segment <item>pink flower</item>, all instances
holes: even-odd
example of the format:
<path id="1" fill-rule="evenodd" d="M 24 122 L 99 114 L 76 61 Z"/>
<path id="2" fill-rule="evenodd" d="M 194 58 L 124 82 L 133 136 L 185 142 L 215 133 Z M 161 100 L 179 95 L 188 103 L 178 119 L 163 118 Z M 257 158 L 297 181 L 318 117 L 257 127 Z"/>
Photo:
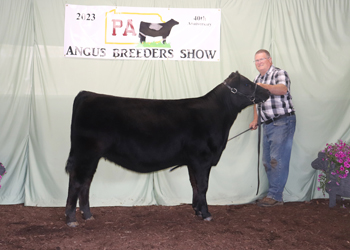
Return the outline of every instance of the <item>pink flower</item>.
<path id="1" fill-rule="evenodd" d="M 317 189 L 322 191 L 325 196 L 325 189 L 326 183 L 331 183 L 330 178 L 336 178 L 335 181 L 338 186 L 341 184 L 341 179 L 350 178 L 348 175 L 350 175 L 350 146 L 341 140 L 336 143 L 330 143 L 332 144 L 327 143 L 325 148 L 321 151 L 326 155 L 322 160 L 333 164 L 327 164 L 329 168 L 324 169 L 320 175 L 318 175 L 318 180 L 320 183 L 320 187 Z"/>

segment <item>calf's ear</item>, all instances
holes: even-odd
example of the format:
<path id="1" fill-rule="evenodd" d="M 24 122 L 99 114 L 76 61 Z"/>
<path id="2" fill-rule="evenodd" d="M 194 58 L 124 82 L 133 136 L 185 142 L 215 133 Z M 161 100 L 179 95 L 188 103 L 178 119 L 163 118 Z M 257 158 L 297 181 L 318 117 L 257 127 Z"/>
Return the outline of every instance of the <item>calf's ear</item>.
<path id="1" fill-rule="evenodd" d="M 231 78 L 235 76 L 235 73 L 233 72 L 229 74 L 231 75 L 228 76 L 228 78 Z"/>

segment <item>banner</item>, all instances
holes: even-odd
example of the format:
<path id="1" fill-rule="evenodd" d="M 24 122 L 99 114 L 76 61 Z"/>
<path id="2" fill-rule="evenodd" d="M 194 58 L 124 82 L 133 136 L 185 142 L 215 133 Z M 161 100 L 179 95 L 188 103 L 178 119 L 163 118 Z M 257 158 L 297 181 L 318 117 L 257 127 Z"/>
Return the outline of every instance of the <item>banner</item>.
<path id="1" fill-rule="evenodd" d="M 195 9 L 127 7 L 70 5 L 66 4 L 65 16 L 64 55 L 67 57 L 74 57 L 98 59 L 170 60 L 220 61 L 220 35 L 221 13 L 221 9 Z"/>

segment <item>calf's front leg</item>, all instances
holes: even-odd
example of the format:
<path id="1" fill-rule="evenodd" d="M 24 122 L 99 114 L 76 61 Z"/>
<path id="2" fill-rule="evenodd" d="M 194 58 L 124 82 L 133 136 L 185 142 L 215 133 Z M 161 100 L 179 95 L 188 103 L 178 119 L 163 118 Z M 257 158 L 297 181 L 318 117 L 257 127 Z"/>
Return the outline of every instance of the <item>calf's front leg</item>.
<path id="1" fill-rule="evenodd" d="M 202 168 L 198 167 L 188 167 L 189 171 L 191 184 L 193 189 L 193 202 L 192 206 L 195 211 L 196 215 L 201 216 L 205 221 L 209 221 L 212 220 L 212 217 L 208 210 L 206 195 L 208 187 L 208 181 L 211 168 L 212 167 L 207 167 Z"/>

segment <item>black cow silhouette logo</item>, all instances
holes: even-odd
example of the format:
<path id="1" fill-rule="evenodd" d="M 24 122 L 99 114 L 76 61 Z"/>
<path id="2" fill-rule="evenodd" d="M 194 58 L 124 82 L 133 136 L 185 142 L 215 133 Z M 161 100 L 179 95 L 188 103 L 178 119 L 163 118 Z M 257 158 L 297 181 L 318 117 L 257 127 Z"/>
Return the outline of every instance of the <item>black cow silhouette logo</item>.
<path id="1" fill-rule="evenodd" d="M 162 43 L 165 44 L 166 40 L 166 39 L 169 35 L 173 26 L 174 26 L 180 23 L 176 21 L 172 19 L 164 23 L 149 23 L 141 21 L 139 31 L 140 43 L 142 43 L 146 41 L 146 36 L 156 37 L 161 35 L 162 39 Z"/>

